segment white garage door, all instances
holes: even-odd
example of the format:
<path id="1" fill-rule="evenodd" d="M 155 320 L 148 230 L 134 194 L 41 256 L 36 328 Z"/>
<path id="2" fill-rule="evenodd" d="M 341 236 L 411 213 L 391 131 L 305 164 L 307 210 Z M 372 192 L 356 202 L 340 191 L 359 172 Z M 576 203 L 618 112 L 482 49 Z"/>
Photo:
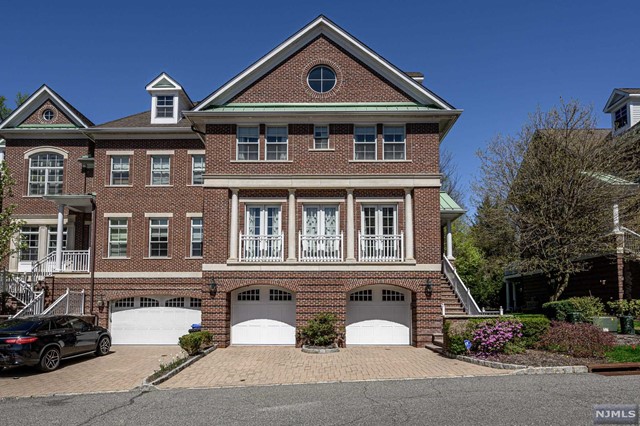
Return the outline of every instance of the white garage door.
<path id="1" fill-rule="evenodd" d="M 162 296 L 151 296 L 147 297 L 134 297 L 122 299 L 112 302 L 110 328 L 113 344 L 152 344 L 173 345 L 178 344 L 178 338 L 187 333 L 192 324 L 201 323 L 200 299 L 184 297 Z"/>
<path id="2" fill-rule="evenodd" d="M 239 290 L 232 293 L 231 298 L 231 343 L 237 345 L 295 345 L 295 296 L 290 292 L 276 288 L 260 287 L 252 287 Z"/>
<path id="3" fill-rule="evenodd" d="M 349 294 L 347 305 L 346 338 L 346 345 L 409 345 L 411 341 L 411 310 L 410 306 L 411 298 L 410 292 L 398 288 L 377 286 L 355 291 Z"/>

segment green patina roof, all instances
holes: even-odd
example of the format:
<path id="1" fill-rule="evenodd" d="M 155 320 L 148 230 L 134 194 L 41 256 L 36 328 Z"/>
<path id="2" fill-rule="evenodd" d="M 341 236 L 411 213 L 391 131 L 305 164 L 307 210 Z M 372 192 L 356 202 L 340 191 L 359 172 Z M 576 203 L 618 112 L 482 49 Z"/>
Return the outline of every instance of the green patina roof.
<path id="1" fill-rule="evenodd" d="M 461 215 L 467 211 L 457 204 L 450 195 L 443 191 L 440 191 L 440 210 L 441 214 L 444 213 L 456 214 Z"/>
<path id="2" fill-rule="evenodd" d="M 589 175 L 595 178 L 609 184 L 614 185 L 638 185 L 638 183 L 630 181 L 620 177 L 604 173 L 596 172 L 582 172 Z"/>
<path id="3" fill-rule="evenodd" d="M 220 106 L 211 106 L 204 111 L 229 112 L 335 112 L 387 112 L 392 111 L 413 112 L 442 110 L 434 105 L 424 105 L 413 103 L 392 102 L 388 103 L 232 103 Z"/>

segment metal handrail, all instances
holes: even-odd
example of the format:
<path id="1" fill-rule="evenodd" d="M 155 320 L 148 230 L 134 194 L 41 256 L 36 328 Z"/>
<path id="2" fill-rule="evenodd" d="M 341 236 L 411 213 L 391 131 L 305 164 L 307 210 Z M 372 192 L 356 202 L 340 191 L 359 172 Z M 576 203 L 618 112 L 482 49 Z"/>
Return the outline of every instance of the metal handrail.
<path id="1" fill-rule="evenodd" d="M 42 312 L 42 315 L 60 315 L 71 314 L 84 315 L 84 289 L 80 291 L 71 291 L 68 287 L 66 292 L 57 299 Z"/>
<path id="2" fill-rule="evenodd" d="M 44 291 L 34 292 L 34 297 L 32 301 L 24 306 L 21 310 L 10 318 L 15 318 L 25 316 L 32 316 L 39 315 L 42 313 L 44 306 Z"/>
<path id="3" fill-rule="evenodd" d="M 404 260 L 404 244 L 403 233 L 388 235 L 362 235 L 360 230 L 358 234 L 359 246 L 359 260 L 362 262 L 398 262 Z"/>
<path id="4" fill-rule="evenodd" d="M 240 232 L 239 237 L 240 242 L 239 247 L 239 261 L 244 262 L 280 262 L 284 261 L 284 234 L 268 235 L 244 235 Z"/>

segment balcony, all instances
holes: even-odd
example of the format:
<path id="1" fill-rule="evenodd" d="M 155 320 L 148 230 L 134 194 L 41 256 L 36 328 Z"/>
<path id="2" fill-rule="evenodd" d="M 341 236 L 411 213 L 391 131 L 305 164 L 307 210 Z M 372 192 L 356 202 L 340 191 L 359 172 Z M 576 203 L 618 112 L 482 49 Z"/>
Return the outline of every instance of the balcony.
<path id="1" fill-rule="evenodd" d="M 240 232 L 239 261 L 244 262 L 280 262 L 284 261 L 284 234 L 272 235 L 244 235 Z"/>
<path id="2" fill-rule="evenodd" d="M 304 262 L 339 262 L 343 261 L 343 234 L 341 233 L 338 235 L 305 235 L 299 234 L 299 261 Z"/>
<path id="3" fill-rule="evenodd" d="M 54 272 L 89 272 L 90 264 L 90 250 L 61 250 L 61 261 L 59 267 L 58 267 L 56 259 L 56 251 L 52 252 L 44 258 L 32 264 L 32 276 L 35 281 L 41 280 L 45 277 L 53 275 Z"/>
<path id="4" fill-rule="evenodd" d="M 403 233 L 388 235 L 362 235 L 360 232 L 358 236 L 359 244 L 359 262 L 400 262 L 404 260 L 404 248 Z"/>

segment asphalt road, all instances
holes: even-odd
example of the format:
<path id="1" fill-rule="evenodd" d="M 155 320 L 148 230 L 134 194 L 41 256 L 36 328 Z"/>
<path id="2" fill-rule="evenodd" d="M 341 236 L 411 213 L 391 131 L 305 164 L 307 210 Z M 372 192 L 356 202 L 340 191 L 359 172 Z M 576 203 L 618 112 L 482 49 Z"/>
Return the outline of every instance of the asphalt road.
<path id="1" fill-rule="evenodd" d="M 8 399 L 0 401 L 0 425 L 287 425 L 390 425 L 394 424 L 447 425 L 592 425 L 593 404 L 640 404 L 640 376 L 607 377 L 588 374 L 574 375 L 511 376 L 301 385 L 194 390 L 176 390 L 44 397 L 40 398 Z"/>

